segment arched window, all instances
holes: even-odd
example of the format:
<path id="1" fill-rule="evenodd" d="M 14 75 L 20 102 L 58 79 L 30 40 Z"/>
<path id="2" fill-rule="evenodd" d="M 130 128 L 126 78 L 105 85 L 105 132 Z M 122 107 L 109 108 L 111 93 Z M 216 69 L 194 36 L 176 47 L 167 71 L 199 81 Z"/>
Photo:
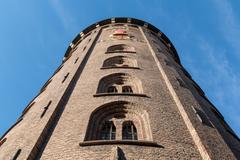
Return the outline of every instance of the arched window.
<path id="1" fill-rule="evenodd" d="M 110 93 L 117 93 L 118 92 L 116 87 L 114 86 L 110 86 L 109 88 L 108 86 L 107 92 Z"/>
<path id="2" fill-rule="evenodd" d="M 100 136 L 99 139 L 102 140 L 114 140 L 116 136 L 116 128 L 112 121 L 106 121 L 103 125 L 100 132 Z"/>
<path id="3" fill-rule="evenodd" d="M 97 91 L 97 94 L 106 93 L 110 93 L 114 92 L 121 93 L 128 93 L 143 94 L 142 85 L 141 81 L 138 78 L 130 76 L 129 74 L 125 73 L 115 73 L 102 78 L 99 83 Z"/>
<path id="4" fill-rule="evenodd" d="M 118 59 L 117 63 L 118 65 L 122 65 L 124 62 L 124 60 L 122 59 Z"/>
<path id="5" fill-rule="evenodd" d="M 110 68 L 130 68 L 128 67 L 133 68 L 137 68 L 137 63 L 136 59 L 132 58 L 133 57 L 123 56 L 113 56 L 115 57 L 111 57 L 107 59 L 103 62 L 103 66 L 102 67 L 103 69 Z"/>
<path id="6" fill-rule="evenodd" d="M 152 135 L 149 121 L 148 114 L 141 105 L 124 101 L 115 101 L 103 105 L 99 107 L 93 111 L 90 117 L 85 136 L 84 141 L 105 140 L 143 140 L 152 141 Z"/>
<path id="7" fill-rule="evenodd" d="M 122 88 L 122 92 L 125 93 L 133 93 L 133 91 L 131 87 L 132 86 L 123 86 Z"/>
<path id="8" fill-rule="evenodd" d="M 107 48 L 107 52 L 105 53 L 120 53 L 118 52 L 127 53 L 136 53 L 135 48 L 131 46 L 129 46 L 125 44 L 116 44 L 118 45 L 114 45 Z"/>
<path id="9" fill-rule="evenodd" d="M 123 123 L 122 132 L 122 139 L 125 140 L 135 140 L 139 139 L 137 137 L 137 130 L 135 126 L 132 121 L 127 121 Z"/>

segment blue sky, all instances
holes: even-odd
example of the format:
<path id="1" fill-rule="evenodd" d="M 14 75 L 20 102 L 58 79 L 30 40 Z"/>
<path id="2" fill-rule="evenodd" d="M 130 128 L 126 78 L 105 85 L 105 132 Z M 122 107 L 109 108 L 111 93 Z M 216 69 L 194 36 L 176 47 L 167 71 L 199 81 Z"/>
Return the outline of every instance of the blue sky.
<path id="1" fill-rule="evenodd" d="M 182 63 L 205 92 L 207 96 L 211 100 L 224 116 L 226 120 L 240 137 L 240 64 L 240 44 L 239 40 L 240 34 L 240 10 L 239 12 L 240 1 L 218 0 L 205 0 L 197 1 L 183 0 L 179 1 L 149 0 L 125 0 L 117 1 L 105 0 L 99 1 L 83 0 L 79 1 L 75 0 L 45 0 L 40 1 L 26 0 L 9 0 L 0 2 L 0 97 L 1 101 L 0 110 L 0 136 L 14 123 L 28 103 L 39 91 L 41 87 L 59 65 L 68 45 L 79 32 L 89 25 L 98 21 L 108 18 L 121 16 L 138 18 L 153 24 L 167 35 L 176 48 L 181 59 Z"/>

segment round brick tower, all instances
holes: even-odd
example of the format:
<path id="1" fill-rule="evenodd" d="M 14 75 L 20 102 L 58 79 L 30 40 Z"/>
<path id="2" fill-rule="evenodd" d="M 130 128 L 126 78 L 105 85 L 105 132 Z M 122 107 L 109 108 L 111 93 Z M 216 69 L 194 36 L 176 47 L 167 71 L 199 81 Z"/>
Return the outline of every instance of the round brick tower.
<path id="1" fill-rule="evenodd" d="M 72 42 L 67 49 L 62 63 L 52 76 L 41 89 L 39 94 L 29 103 L 16 123 L 1 137 L 0 146 L 0 160 L 14 159 L 23 160 L 27 159 L 72 160 L 124 160 L 147 159 L 151 160 L 164 159 L 228 159 L 240 159 L 240 146 L 239 139 L 225 121 L 222 115 L 207 98 L 204 93 L 181 64 L 177 53 L 174 47 L 167 37 L 158 29 L 149 23 L 133 18 L 111 18 L 96 23 L 83 30 Z"/>

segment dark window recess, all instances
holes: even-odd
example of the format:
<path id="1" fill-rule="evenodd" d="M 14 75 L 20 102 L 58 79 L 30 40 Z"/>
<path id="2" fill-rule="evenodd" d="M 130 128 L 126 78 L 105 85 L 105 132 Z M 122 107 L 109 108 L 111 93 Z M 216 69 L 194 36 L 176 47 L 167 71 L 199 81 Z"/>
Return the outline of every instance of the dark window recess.
<path id="1" fill-rule="evenodd" d="M 45 114 L 52 102 L 53 101 L 49 101 L 49 104 L 48 102 L 47 106 L 44 107 L 44 110 L 41 115 L 40 118 L 42 118 Z"/>
<path id="2" fill-rule="evenodd" d="M 79 58 L 80 57 L 76 58 L 75 62 L 73 63 L 76 64 L 78 62 Z"/>
<path id="3" fill-rule="evenodd" d="M 91 40 L 92 39 L 87 40 L 90 42 Z"/>
<path id="4" fill-rule="evenodd" d="M 12 160 L 17 160 L 17 159 L 19 156 L 21 152 L 21 149 L 18 149 L 14 156 Z"/>
<path id="5" fill-rule="evenodd" d="M 100 139 L 103 140 L 114 140 L 116 136 L 116 128 L 112 121 L 106 121 L 103 125 L 101 129 L 100 135 Z"/>
<path id="6" fill-rule="evenodd" d="M 118 92 L 116 87 L 114 86 L 110 86 L 109 88 L 108 86 L 107 92 L 110 93 L 117 93 Z"/>
<path id="7" fill-rule="evenodd" d="M 83 49 L 83 52 L 86 48 L 86 45 Z"/>
<path id="8" fill-rule="evenodd" d="M 202 123 L 205 125 L 210 126 L 208 127 L 213 127 L 213 126 L 207 117 L 204 112 L 199 109 L 195 108 L 193 108 L 195 113 L 196 113 L 196 114 L 198 118 L 201 122 Z"/>
<path id="9" fill-rule="evenodd" d="M 136 53 L 135 48 L 131 46 L 129 46 L 125 44 L 116 44 L 118 45 L 114 45 L 107 48 L 107 52 L 105 53 Z"/>
<path id="10" fill-rule="evenodd" d="M 164 63 L 169 66 L 172 66 L 172 63 L 166 59 L 164 59 Z"/>
<path id="11" fill-rule="evenodd" d="M 125 140 L 135 140 L 139 139 L 137 137 L 137 131 L 135 126 L 132 121 L 128 121 L 123 123 L 122 134 L 122 139 Z"/>
<path id="12" fill-rule="evenodd" d="M 119 147 L 117 147 L 115 151 L 113 159 L 116 160 L 127 160 L 127 158 L 126 158 L 124 153 L 122 149 Z"/>
<path id="13" fill-rule="evenodd" d="M 51 79 L 47 81 L 42 88 L 41 87 L 40 93 L 46 90 L 47 86 L 51 83 L 52 79 Z"/>
<path id="14" fill-rule="evenodd" d="M 132 86 L 123 86 L 122 88 L 122 92 L 125 93 L 133 93 L 133 91 L 131 87 Z"/>
<path id="15" fill-rule="evenodd" d="M 64 65 L 63 64 L 61 65 L 55 70 L 54 74 L 55 74 L 61 70 L 61 69 Z"/>
<path id="16" fill-rule="evenodd" d="M 63 84 L 69 75 L 69 73 L 67 73 L 64 77 L 63 81 L 62 82 Z"/>
<path id="17" fill-rule="evenodd" d="M 3 138 L 0 142 L 0 146 L 1 148 L 2 144 L 6 142 L 7 138 Z"/>
<path id="18" fill-rule="evenodd" d="M 179 85 L 180 86 L 186 88 L 188 87 L 186 85 L 181 79 L 177 78 L 176 78 Z"/>

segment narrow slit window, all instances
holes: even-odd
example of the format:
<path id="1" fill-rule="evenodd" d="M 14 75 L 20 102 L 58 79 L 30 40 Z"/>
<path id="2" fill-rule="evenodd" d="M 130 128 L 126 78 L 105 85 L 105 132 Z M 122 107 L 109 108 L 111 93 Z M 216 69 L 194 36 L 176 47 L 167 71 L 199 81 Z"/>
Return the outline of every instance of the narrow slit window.
<path id="1" fill-rule="evenodd" d="M 63 81 L 62 82 L 63 84 L 69 75 L 69 73 L 67 73 L 64 77 Z"/>
<path id="2" fill-rule="evenodd" d="M 122 139 L 125 140 L 136 140 L 138 139 L 137 135 L 137 131 L 135 126 L 132 121 L 128 121 L 124 123 L 123 122 L 122 135 Z"/>
<path id="3" fill-rule="evenodd" d="M 78 62 L 79 58 L 80 57 L 76 58 L 75 62 L 73 63 L 76 64 Z"/>
<path id="4" fill-rule="evenodd" d="M 21 152 L 21 149 L 18 149 L 14 156 L 12 160 L 17 160 L 17 159 L 19 156 Z"/>
<path id="5" fill-rule="evenodd" d="M 100 139 L 103 140 L 114 140 L 116 136 L 116 128 L 112 121 L 106 121 L 103 125 L 101 129 L 100 135 Z"/>
<path id="6" fill-rule="evenodd" d="M 41 119 L 43 117 L 48 109 L 52 102 L 53 101 L 48 101 L 50 102 L 46 105 L 48 106 L 45 106 L 43 111 L 40 117 Z"/>

